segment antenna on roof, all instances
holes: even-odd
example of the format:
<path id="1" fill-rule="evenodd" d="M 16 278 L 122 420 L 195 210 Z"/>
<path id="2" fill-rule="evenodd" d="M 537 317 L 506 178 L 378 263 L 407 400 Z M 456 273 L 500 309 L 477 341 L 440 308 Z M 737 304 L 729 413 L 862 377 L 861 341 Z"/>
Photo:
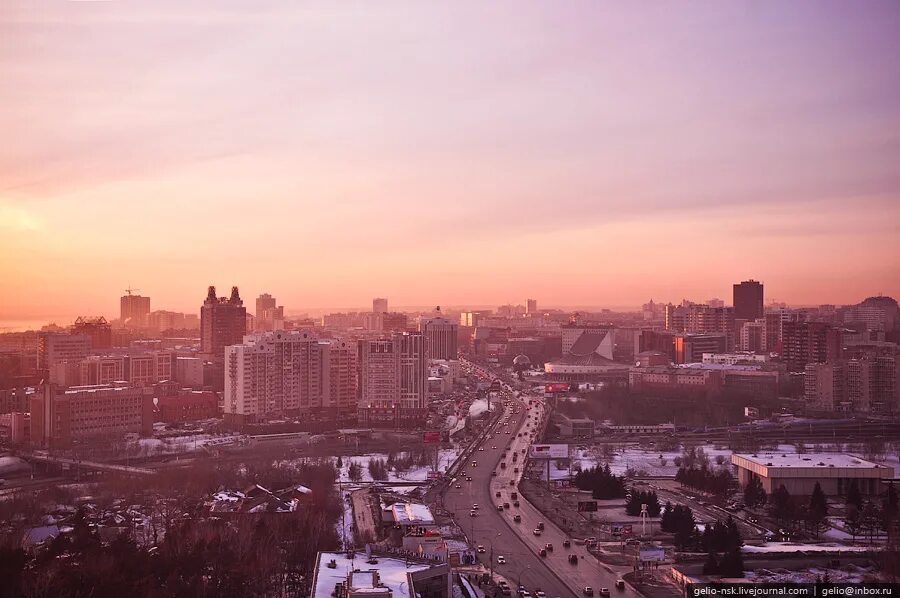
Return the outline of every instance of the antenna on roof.
<path id="1" fill-rule="evenodd" d="M 125 290 L 129 297 L 130 296 L 131 296 L 133 291 L 138 291 L 141 289 L 131 288 L 129 284 L 129 288 L 126 288 Z"/>

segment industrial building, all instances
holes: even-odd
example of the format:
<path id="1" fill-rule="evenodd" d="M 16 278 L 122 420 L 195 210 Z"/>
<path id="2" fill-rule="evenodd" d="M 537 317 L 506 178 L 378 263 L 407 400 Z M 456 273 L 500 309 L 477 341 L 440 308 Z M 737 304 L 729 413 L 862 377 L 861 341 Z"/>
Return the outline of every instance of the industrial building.
<path id="1" fill-rule="evenodd" d="M 743 488 L 754 478 L 759 478 L 766 493 L 770 494 L 783 485 L 792 496 L 811 495 L 817 481 L 827 496 L 844 496 L 854 479 L 862 495 L 877 495 L 883 490 L 881 481 L 892 479 L 895 475 L 892 467 L 877 464 L 848 454 L 828 453 L 801 454 L 797 453 L 762 452 L 755 454 L 732 454 L 731 461 L 736 470 L 739 482 Z"/>

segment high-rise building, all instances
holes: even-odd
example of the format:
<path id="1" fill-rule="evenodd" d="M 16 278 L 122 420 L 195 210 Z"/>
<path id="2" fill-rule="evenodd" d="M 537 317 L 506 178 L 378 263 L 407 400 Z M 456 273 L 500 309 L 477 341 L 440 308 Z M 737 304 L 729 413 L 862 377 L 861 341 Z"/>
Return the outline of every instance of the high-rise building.
<path id="1" fill-rule="evenodd" d="M 753 321 L 764 316 L 764 291 L 763 284 L 752 279 L 733 285 L 733 294 L 734 318 L 740 320 Z"/>
<path id="2" fill-rule="evenodd" d="M 782 323 L 782 359 L 786 364 L 789 371 L 796 372 L 803 372 L 809 363 L 823 363 L 837 360 L 841 355 L 841 331 L 825 323 L 817 322 L 796 322 L 790 321 Z"/>
<path id="3" fill-rule="evenodd" d="M 372 311 L 375 313 L 386 313 L 388 310 L 388 298 L 373 298 L 373 307 Z"/>
<path id="4" fill-rule="evenodd" d="M 427 381 L 425 338 L 421 332 L 394 333 L 390 338 L 360 340 L 358 345 L 359 381 L 359 416 L 361 425 L 378 423 L 395 425 L 414 420 L 421 420 L 425 417 Z"/>
<path id="5" fill-rule="evenodd" d="M 147 319 L 150 312 L 150 297 L 146 297 L 132 294 L 129 288 L 126 295 L 120 297 L 120 320 L 125 326 L 138 327 L 143 327 L 147 325 Z"/>
<path id="6" fill-rule="evenodd" d="M 465 311 L 460 313 L 460 325 L 467 327 L 479 327 L 484 319 L 491 315 L 491 310 L 477 310 L 475 311 Z"/>
<path id="7" fill-rule="evenodd" d="M 381 330 L 385 332 L 402 332 L 407 331 L 409 327 L 409 323 L 407 314 L 400 312 L 385 312 L 381 314 Z"/>
<path id="8" fill-rule="evenodd" d="M 399 361 L 399 353 L 392 338 L 383 338 L 379 339 L 364 339 L 359 341 L 358 350 L 359 384 L 359 409 L 392 409 L 398 405 L 399 399 L 399 379 L 398 375 Z"/>
<path id="9" fill-rule="evenodd" d="M 757 353 L 763 353 L 767 352 L 768 343 L 766 336 L 767 333 L 766 318 L 760 318 L 751 322 L 744 322 L 740 330 L 739 350 L 743 351 Z"/>
<path id="10" fill-rule="evenodd" d="M 277 306 L 276 299 L 267 293 L 263 293 L 256 299 L 255 330 L 260 331 L 267 331 L 280 330 L 284 328 L 284 306 Z"/>
<path id="11" fill-rule="evenodd" d="M 92 350 L 97 351 L 112 348 L 112 330 L 111 326 L 104 317 L 82 317 L 77 318 L 71 330 L 73 334 L 85 334 L 91 337 Z"/>
<path id="12" fill-rule="evenodd" d="M 725 306 L 725 302 L 721 299 L 717 298 L 712 298 L 707 301 L 707 303 L 710 307 L 717 308 L 721 308 Z"/>
<path id="13" fill-rule="evenodd" d="M 336 416 L 356 410 L 356 354 L 352 345 L 344 341 L 320 340 L 308 332 L 292 331 L 277 331 L 247 335 L 241 343 L 226 347 L 224 410 L 226 419 L 233 423 L 241 424 L 272 417 L 320 414 Z"/>
<path id="14" fill-rule="evenodd" d="M 396 333 L 393 338 L 395 344 L 398 348 L 398 357 L 399 395 L 401 408 L 412 409 L 425 409 L 425 404 L 427 385 L 426 354 L 425 336 L 421 333 Z"/>
<path id="15" fill-rule="evenodd" d="M 685 333 L 675 335 L 673 339 L 674 345 L 674 363 L 679 364 L 702 362 L 704 353 L 724 353 L 727 349 L 727 337 L 724 333 L 706 334 Z"/>
<path id="16" fill-rule="evenodd" d="M 91 353 L 92 347 L 92 338 L 86 334 L 75 334 L 53 333 L 40 333 L 38 344 L 38 369 L 49 370 L 59 363 L 66 361 L 79 361 Z"/>
<path id="17" fill-rule="evenodd" d="M 458 324 L 444 317 L 420 318 L 419 331 L 425 335 L 426 353 L 428 359 L 454 360 L 458 359 Z"/>
<path id="18" fill-rule="evenodd" d="M 208 289 L 208 295 L 201 308 L 201 352 L 208 358 L 221 362 L 224 358 L 225 347 L 241 342 L 246 331 L 246 322 L 247 313 L 239 294 L 238 287 L 232 287 L 230 298 L 222 297 L 216 297 L 216 289 L 211 285 Z"/>
<path id="19" fill-rule="evenodd" d="M 533 315 L 537 313 L 537 299 L 526 299 L 526 315 Z"/>
<path id="20" fill-rule="evenodd" d="M 814 408 L 830 411 L 849 412 L 878 413 L 884 414 L 895 412 L 900 408 L 900 360 L 891 355 L 882 355 L 825 363 L 810 363 L 806 365 L 804 379 L 805 399 Z"/>

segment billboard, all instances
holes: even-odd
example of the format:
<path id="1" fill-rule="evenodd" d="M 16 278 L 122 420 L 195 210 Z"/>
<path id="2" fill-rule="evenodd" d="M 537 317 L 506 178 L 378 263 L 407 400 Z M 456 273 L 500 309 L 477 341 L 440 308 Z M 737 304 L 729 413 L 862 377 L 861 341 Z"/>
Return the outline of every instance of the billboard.
<path id="1" fill-rule="evenodd" d="M 423 443 L 428 444 L 432 444 L 439 443 L 441 439 L 440 431 L 427 431 L 423 433 Z"/>
<path id="2" fill-rule="evenodd" d="M 535 444 L 530 447 L 530 457 L 533 459 L 560 459 L 569 457 L 569 444 Z"/>
<path id="3" fill-rule="evenodd" d="M 597 512 L 597 501 L 578 501 L 577 512 Z"/>
<path id="4" fill-rule="evenodd" d="M 665 559 L 665 552 L 663 548 L 651 547 L 646 548 L 641 548 L 639 552 L 639 557 L 641 562 L 663 562 Z"/>
<path id="5" fill-rule="evenodd" d="M 545 394 L 564 393 L 569 392 L 570 388 L 570 383 L 546 383 L 545 386 Z"/>

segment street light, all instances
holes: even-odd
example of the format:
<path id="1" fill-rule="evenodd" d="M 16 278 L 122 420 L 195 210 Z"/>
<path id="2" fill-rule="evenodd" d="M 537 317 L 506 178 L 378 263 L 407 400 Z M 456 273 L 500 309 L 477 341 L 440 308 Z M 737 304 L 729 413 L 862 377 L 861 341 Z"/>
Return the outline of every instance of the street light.
<path id="1" fill-rule="evenodd" d="M 521 575 L 522 571 L 524 571 L 530 569 L 530 565 L 526 565 L 518 571 L 517 578 L 517 589 L 522 586 L 521 581 Z"/>

